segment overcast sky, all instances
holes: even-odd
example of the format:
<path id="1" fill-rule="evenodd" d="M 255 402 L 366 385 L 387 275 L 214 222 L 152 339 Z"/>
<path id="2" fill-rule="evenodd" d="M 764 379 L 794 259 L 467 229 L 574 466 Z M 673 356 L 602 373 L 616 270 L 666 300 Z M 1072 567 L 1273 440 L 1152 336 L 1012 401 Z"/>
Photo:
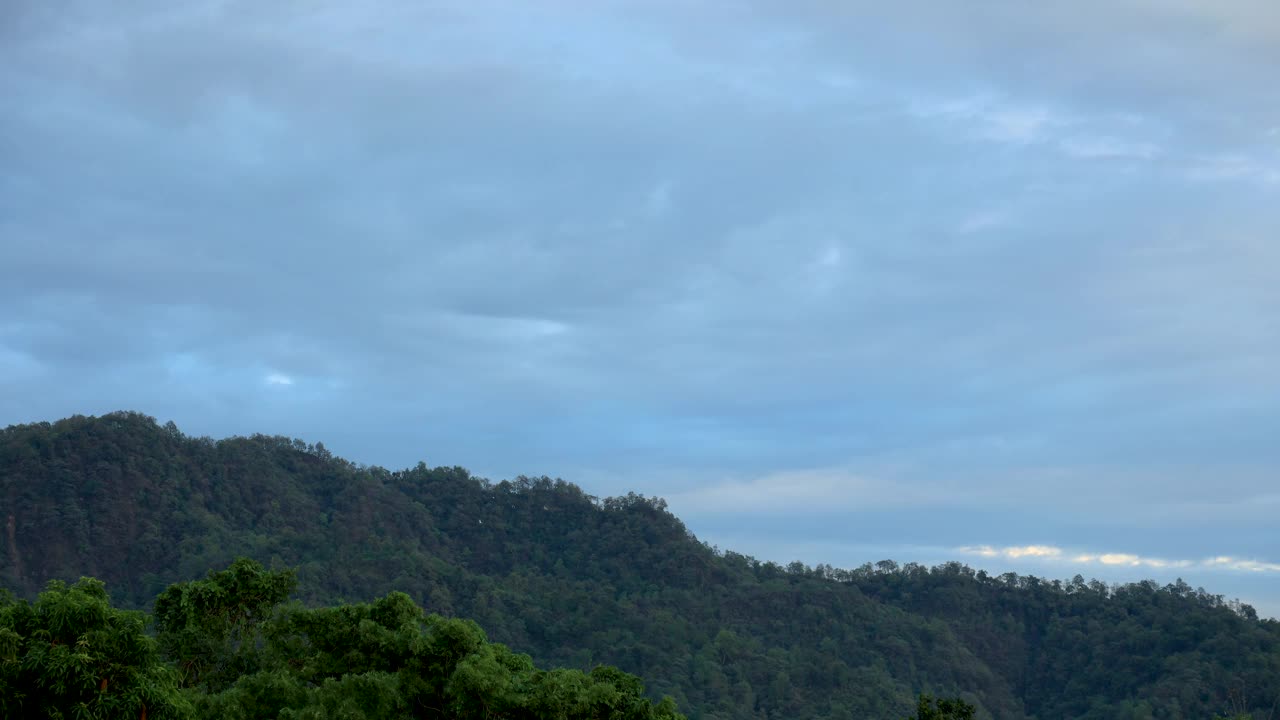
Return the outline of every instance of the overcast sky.
<path id="1" fill-rule="evenodd" d="M 1272 0 L 1088 0 L 1072 3 L 647 0 L 278 2 L 9 0 L 0 4 L 0 425 L 134 408 L 200 436 L 263 433 L 303 437 L 359 462 L 398 468 L 417 463 L 462 465 L 495 480 L 522 474 L 562 476 L 601 496 L 630 490 L 664 497 L 700 538 L 767 559 L 852 566 L 884 558 L 933 563 L 954 558 L 994 570 L 1121 580 L 1182 578 L 1280 615 L 1280 99 L 1280 10 Z"/>

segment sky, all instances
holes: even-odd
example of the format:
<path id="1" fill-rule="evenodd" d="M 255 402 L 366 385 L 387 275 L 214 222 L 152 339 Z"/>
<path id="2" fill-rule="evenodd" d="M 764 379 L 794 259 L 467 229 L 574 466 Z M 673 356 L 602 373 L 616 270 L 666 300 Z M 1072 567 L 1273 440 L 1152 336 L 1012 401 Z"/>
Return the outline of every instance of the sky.
<path id="1" fill-rule="evenodd" d="M 521 474 L 560 476 L 599 496 L 631 492 L 662 496 L 700 539 L 763 559 L 853 566 L 886 558 L 1115 582 L 1181 578 L 1280 617 L 1280 97 L 1280 7 L 1270 0 L 1083 0 L 1077 3 L 650 0 L 157 1 L 8 0 L 0 5 L 0 426 L 131 408 L 213 438 L 260 432 L 320 441 L 339 456 L 387 467 L 459 464 L 495 481 Z"/>

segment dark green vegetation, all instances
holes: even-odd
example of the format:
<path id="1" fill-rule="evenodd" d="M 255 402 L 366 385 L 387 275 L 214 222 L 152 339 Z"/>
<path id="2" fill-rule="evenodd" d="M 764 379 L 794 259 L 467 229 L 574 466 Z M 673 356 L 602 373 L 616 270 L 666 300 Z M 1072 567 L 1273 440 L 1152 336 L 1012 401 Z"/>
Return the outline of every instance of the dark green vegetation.
<path id="1" fill-rule="evenodd" d="M 958 699 L 936 699 L 926 695 L 921 695 L 918 700 L 917 711 L 915 715 L 907 720 L 972 720 L 975 713 L 975 708 L 962 700 Z"/>
<path id="2" fill-rule="evenodd" d="M 529 653 L 539 665 L 587 669 L 603 663 L 645 677 L 654 696 L 671 695 L 691 718 L 900 718 L 918 711 L 917 692 L 963 697 L 981 718 L 1201 718 L 1249 711 L 1266 718 L 1280 694 L 1280 623 L 1258 620 L 1249 609 L 1182 585 L 1063 583 L 1010 575 L 991 577 L 954 563 L 930 569 L 886 562 L 849 571 L 761 562 L 700 544 L 659 500 L 635 496 L 598 500 L 567 483 L 542 478 L 492 484 L 457 468 L 419 467 L 399 472 L 353 466 L 316 446 L 277 437 L 201 440 L 135 413 L 10 427 L 0 434 L 0 512 L 9 523 L 0 548 L 0 582 L 21 596 L 32 596 L 47 578 L 102 577 L 122 606 L 143 608 L 167 586 L 248 555 L 273 567 L 297 567 L 298 595 L 307 606 L 374 599 L 401 590 L 432 613 L 474 619 L 495 641 Z M 189 669 L 201 677 L 240 670 L 203 665 Z"/>
<path id="3" fill-rule="evenodd" d="M 112 608 L 102 582 L 87 578 L 71 586 L 53 580 L 33 604 L 0 596 L 0 718 L 82 718 L 105 719 L 143 717 L 158 720 L 190 717 L 192 710 L 191 702 L 178 691 L 176 671 L 161 662 L 153 640 L 145 634 L 143 613 Z"/>
<path id="4" fill-rule="evenodd" d="M 111 608 L 101 581 L 85 578 L 72 587 L 54 580 L 33 604 L 0 599 L 0 712 L 5 718 L 182 719 L 234 720 L 256 718 L 370 720 L 400 718 L 436 718 L 454 720 L 684 720 L 668 697 L 656 706 L 645 697 L 641 681 L 614 668 L 599 666 L 586 673 L 574 670 L 537 671 L 529 658 L 489 642 L 475 623 L 426 614 L 407 595 L 395 592 L 371 603 L 312 609 L 284 602 L 297 582 L 291 571 L 270 572 L 251 560 L 239 559 L 227 570 L 168 588 L 156 602 L 156 640 L 144 634 L 142 613 Z"/>

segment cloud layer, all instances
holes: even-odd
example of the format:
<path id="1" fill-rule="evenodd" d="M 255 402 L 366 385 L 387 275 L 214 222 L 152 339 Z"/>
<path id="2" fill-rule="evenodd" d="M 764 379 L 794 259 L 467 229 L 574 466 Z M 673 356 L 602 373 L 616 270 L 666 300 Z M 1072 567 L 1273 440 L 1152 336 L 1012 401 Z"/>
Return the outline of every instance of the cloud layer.
<path id="1" fill-rule="evenodd" d="M 1043 545 L 1009 546 L 996 548 L 988 545 L 956 548 L 956 552 L 966 555 L 988 558 L 1001 557 L 1014 560 L 1030 558 L 1073 565 L 1097 565 L 1138 568 L 1169 569 L 1221 570 L 1267 573 L 1280 573 L 1280 563 L 1264 562 L 1227 556 L 1219 556 L 1198 560 L 1170 560 L 1117 552 L 1092 553 L 1088 552 L 1068 552 L 1059 547 Z"/>
<path id="2" fill-rule="evenodd" d="M 1280 14 L 1270 2 L 1087 2 L 1066 8 L 1011 2 L 949 8 L 932 3 L 546 2 L 251 3 L 238 0 L 16 3 L 0 13 L 0 422 L 137 408 L 202 434 L 274 432 L 311 437 L 357 460 L 400 467 L 424 458 L 502 477 L 521 472 L 560 474 L 599 493 L 637 489 L 669 495 L 706 534 L 766 523 L 777 548 L 813 539 L 1002 548 L 1041 536 L 1057 547 L 1131 547 L 1137 558 L 1227 556 L 1273 563 L 1280 418 L 1280 97 L 1269 89 L 1280 72 Z"/>

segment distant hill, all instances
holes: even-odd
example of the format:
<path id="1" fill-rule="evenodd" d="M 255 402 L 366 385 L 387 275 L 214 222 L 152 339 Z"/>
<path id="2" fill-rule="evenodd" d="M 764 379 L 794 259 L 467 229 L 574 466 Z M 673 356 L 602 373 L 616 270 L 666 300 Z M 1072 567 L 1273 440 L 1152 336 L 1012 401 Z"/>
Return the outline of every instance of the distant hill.
<path id="1" fill-rule="evenodd" d="M 659 499 L 636 495 L 598 500 L 570 483 L 543 477 L 491 483 L 458 467 L 397 470 L 357 466 L 303 441 L 263 435 L 217 440 L 193 438 L 140 413 L 123 413 L 14 426 L 0 432 L 0 584 L 21 596 L 32 596 L 48 578 L 98 577 L 124 606 L 141 607 L 173 582 L 195 578 L 242 555 L 299 570 L 299 595 L 311 604 L 368 600 L 400 589 L 433 612 L 475 619 L 495 641 L 532 655 L 539 664 L 587 669 L 601 662 L 645 677 L 654 696 L 671 694 L 691 718 L 898 718 L 911 713 L 917 691 L 962 696 L 978 706 L 980 718 L 1202 718 L 1253 710 L 1262 719 L 1280 703 L 1280 622 L 1259 620 L 1251 609 L 1180 584 L 1161 587 L 1149 582 L 1114 588 L 1081 579 L 1065 584 L 1009 574 L 994 578 L 955 563 L 933 568 L 884 562 L 852 570 L 767 563 L 700 544 Z"/>

